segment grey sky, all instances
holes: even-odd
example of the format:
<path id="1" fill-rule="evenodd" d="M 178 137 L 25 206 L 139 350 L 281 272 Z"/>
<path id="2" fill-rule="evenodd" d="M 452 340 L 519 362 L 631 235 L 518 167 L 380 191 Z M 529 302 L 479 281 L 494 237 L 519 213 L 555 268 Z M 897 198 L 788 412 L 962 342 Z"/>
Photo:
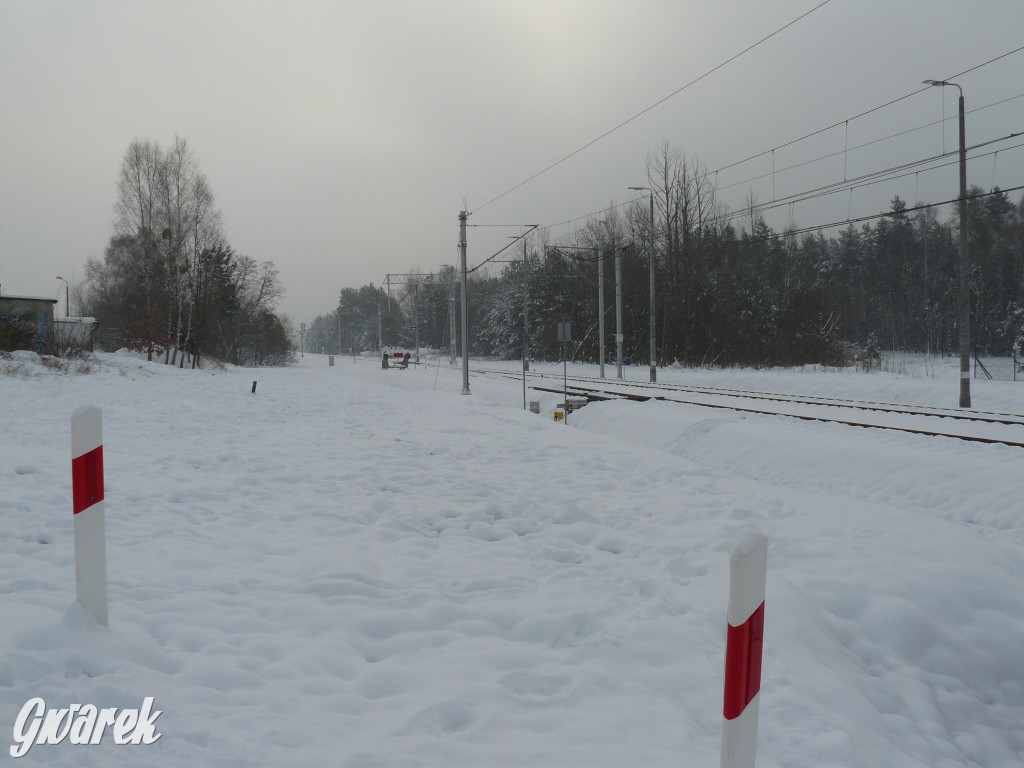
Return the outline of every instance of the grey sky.
<path id="1" fill-rule="evenodd" d="M 594 0 L 285 2 L 0 0 L 0 284 L 6 293 L 64 296 L 56 275 L 80 280 L 87 257 L 101 257 L 111 234 L 117 174 L 127 146 L 136 137 L 169 145 L 177 134 L 188 139 L 215 195 L 235 251 L 277 263 L 287 294 L 280 308 L 296 322 L 333 310 L 340 287 L 382 282 L 387 272 L 430 271 L 456 260 L 457 214 L 465 201 L 471 211 L 642 110 L 814 6 L 821 0 L 601 1 Z M 1024 4 L 1018 0 L 834 0 L 797 24 L 553 170 L 472 215 L 470 224 L 555 224 L 631 198 L 626 186 L 645 184 L 645 156 L 666 140 L 713 170 L 913 92 L 925 78 L 944 79 L 1024 44 Z M 934 89 L 776 153 L 775 195 L 781 196 L 941 152 L 943 139 L 940 125 L 859 151 L 848 148 L 956 114 L 956 89 Z M 929 202 L 956 197 L 955 167 L 771 213 L 768 222 L 780 230 L 790 219 L 805 226 L 881 211 L 894 195 Z M 961 77 L 969 110 L 1024 94 L 1024 51 Z M 1024 184 L 1024 151 L 1017 140 L 994 146 L 1001 152 L 969 163 L 969 183 L 1006 188 Z M 736 209 L 752 187 L 762 203 L 773 197 L 770 154 L 720 175 L 721 198 Z M 1024 97 L 968 116 L 968 144 L 1024 130 Z M 469 231 L 470 267 L 500 248 L 518 229 L 478 228 Z M 788 173 L 777 169 L 845 148 L 847 154 Z M 944 149 L 956 148 L 956 121 L 948 120 Z M 546 233 L 555 241 L 569 232 L 564 225 Z M 726 187 L 767 172 L 768 179 Z"/>

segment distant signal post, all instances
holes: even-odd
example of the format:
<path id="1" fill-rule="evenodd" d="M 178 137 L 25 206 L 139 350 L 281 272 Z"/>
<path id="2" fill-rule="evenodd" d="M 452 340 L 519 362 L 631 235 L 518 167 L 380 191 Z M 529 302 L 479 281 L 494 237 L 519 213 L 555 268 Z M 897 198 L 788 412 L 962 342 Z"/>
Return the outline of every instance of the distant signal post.
<path id="1" fill-rule="evenodd" d="M 93 406 L 83 406 L 75 411 L 71 418 L 72 476 L 73 492 L 74 538 L 77 600 L 92 616 L 99 625 L 108 626 L 107 570 L 106 563 L 102 415 L 101 409 Z"/>
<path id="2" fill-rule="evenodd" d="M 767 553 L 767 539 L 761 532 L 746 530 L 739 535 L 734 544 L 730 561 L 730 585 L 724 692 L 724 722 L 720 768 L 754 768 L 755 763 L 762 661 Z"/>

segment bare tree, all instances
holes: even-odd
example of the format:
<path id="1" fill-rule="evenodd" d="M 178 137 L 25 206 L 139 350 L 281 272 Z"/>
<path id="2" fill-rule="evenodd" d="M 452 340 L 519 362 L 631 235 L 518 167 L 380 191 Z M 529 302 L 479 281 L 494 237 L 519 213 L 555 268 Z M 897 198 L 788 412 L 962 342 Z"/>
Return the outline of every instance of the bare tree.
<path id="1" fill-rule="evenodd" d="M 159 146 L 154 142 L 136 139 L 130 145 L 123 159 L 118 181 L 118 197 L 115 207 L 115 233 L 124 236 L 135 236 L 142 231 L 153 231 L 157 212 L 157 187 L 161 161 Z"/>
<path id="2" fill-rule="evenodd" d="M 108 267 L 115 270 L 124 268 L 128 259 L 137 280 L 134 284 L 143 297 L 130 325 L 132 336 L 143 339 L 151 360 L 155 349 L 163 348 L 165 363 L 175 363 L 180 353 L 183 366 L 191 343 L 191 330 L 194 315 L 205 310 L 202 306 L 204 283 L 202 253 L 221 244 L 223 240 L 220 216 L 208 183 L 186 139 L 176 136 L 173 144 L 164 152 L 156 142 L 136 140 L 129 146 L 120 168 L 114 225 L 115 231 Z M 92 271 L 96 286 L 118 280 L 112 277 L 100 282 L 98 269 Z"/>
<path id="3" fill-rule="evenodd" d="M 220 215 L 214 204 L 214 198 L 205 176 L 199 171 L 198 162 L 185 139 L 176 136 L 174 143 L 162 156 L 160 179 L 160 205 L 168 251 L 168 287 L 172 302 L 168 309 L 168 338 L 173 338 L 174 358 L 181 352 L 183 367 L 187 348 L 191 348 L 191 331 L 193 316 L 202 301 L 203 263 L 199 256 L 207 249 L 217 247 L 223 240 Z"/>

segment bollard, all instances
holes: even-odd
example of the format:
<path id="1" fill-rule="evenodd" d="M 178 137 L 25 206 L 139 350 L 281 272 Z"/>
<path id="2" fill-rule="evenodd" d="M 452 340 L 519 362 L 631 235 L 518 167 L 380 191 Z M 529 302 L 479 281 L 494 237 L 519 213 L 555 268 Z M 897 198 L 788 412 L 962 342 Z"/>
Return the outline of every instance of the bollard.
<path id="1" fill-rule="evenodd" d="M 71 419 L 72 474 L 73 492 L 74 538 L 77 601 L 91 614 L 98 624 L 108 627 L 107 570 L 106 566 L 103 456 L 102 433 L 102 411 L 95 406 L 82 406 L 73 413 Z"/>
<path id="2" fill-rule="evenodd" d="M 755 763 L 762 659 L 767 551 L 767 538 L 759 531 L 745 530 L 737 536 L 730 558 L 730 585 L 723 714 L 725 718 L 722 743 L 721 768 L 753 768 Z"/>

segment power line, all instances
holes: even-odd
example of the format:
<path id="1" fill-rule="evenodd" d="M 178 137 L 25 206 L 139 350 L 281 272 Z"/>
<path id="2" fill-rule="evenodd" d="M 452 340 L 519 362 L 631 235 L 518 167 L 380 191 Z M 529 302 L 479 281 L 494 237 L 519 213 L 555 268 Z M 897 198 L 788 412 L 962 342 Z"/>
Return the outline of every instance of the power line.
<path id="1" fill-rule="evenodd" d="M 523 181 L 484 203 L 472 212 L 477 212 L 508 195 L 592 146 L 608 136 L 636 120 L 742 56 L 824 6 L 832 0 L 825 0 L 816 6 L 714 67 L 678 89 L 565 156 L 544 168 Z"/>
<path id="2" fill-rule="evenodd" d="M 876 172 L 859 177 L 795 194 L 758 207 L 758 210 L 767 210 L 784 205 L 789 205 L 823 196 L 900 178 L 906 176 L 885 176 L 895 171 L 902 170 L 950 156 L 956 153 L 951 152 Z M 553 164 L 481 206 L 479 210 L 524 185 L 664 102 L 800 20 L 831 0 L 827 0 L 759 41 L 673 93 Z M 930 85 L 846 119 L 725 166 L 709 173 L 717 173 L 794 144 L 892 105 L 929 89 Z M 546 231 L 593 217 L 635 203 L 631 200 L 621 203 L 617 203 L 596 211 L 559 222 L 534 228 Z M 856 150 L 944 122 L 953 117 L 929 123 L 852 147 L 843 151 Z M 842 154 L 837 152 L 787 167 L 774 172 L 731 184 L 719 189 L 726 189 Z M 961 76 L 1023 51 L 1024 45 L 950 76 L 950 80 Z M 980 111 L 1024 97 L 1024 93 L 970 110 L 968 114 Z M 967 150 L 976 149 L 989 144 L 1010 139 L 1021 134 L 1014 133 L 1005 137 L 976 145 Z M 478 269 L 504 251 L 509 246 L 505 246 L 472 270 Z M 725 215 L 725 220 L 747 215 L 747 211 Z M 936 170 L 946 165 L 940 165 L 923 171 Z M 872 181 L 865 181 L 876 176 L 883 176 Z M 993 153 L 988 153 L 971 159 L 977 159 Z M 474 226 L 504 226 L 500 225 L 469 225 Z"/>
<path id="3" fill-rule="evenodd" d="M 719 168 L 711 173 L 715 174 L 792 145 L 804 140 L 828 131 L 885 108 L 928 90 L 933 86 L 929 85 L 918 89 L 880 105 L 864 111 L 855 115 L 781 144 Z M 948 81 L 966 74 L 1024 50 L 1024 46 L 1022 46 L 958 73 L 944 79 Z"/>
<path id="4" fill-rule="evenodd" d="M 880 178 L 874 181 L 864 181 L 875 176 L 887 174 L 957 154 L 954 150 L 946 153 L 910 163 L 892 167 L 862 176 L 794 194 L 758 207 L 759 210 L 767 210 L 784 205 L 800 202 L 829 194 L 855 189 L 875 183 L 903 178 L 903 176 Z M 554 228 L 585 220 L 632 204 L 636 201 L 631 200 L 620 203 L 613 204 L 593 212 L 539 227 L 540 230 L 549 231 Z M 853 147 L 846 151 L 859 149 L 913 132 L 955 118 L 951 117 L 912 128 Z M 820 160 L 837 156 L 843 153 L 837 152 L 780 169 L 775 173 L 779 173 Z M 1023 93 L 969 111 L 968 114 L 1003 104 L 1024 97 Z M 1023 47 L 1014 50 L 964 71 L 963 74 L 987 65 L 1024 49 Z M 718 188 L 718 191 L 765 178 L 772 174 L 765 174 Z M 996 141 L 1008 140 L 1021 134 L 1013 133 L 1005 137 L 969 147 L 968 151 L 979 148 Z M 883 105 L 848 119 L 852 120 L 888 105 Z M 726 214 L 726 220 L 747 214 L 745 213 Z M 772 150 L 768 150 L 746 159 L 747 160 L 767 154 Z M 829 129 L 825 128 L 805 136 L 804 139 Z M 788 146 L 802 139 L 797 139 L 780 146 Z M 935 170 L 946 165 L 926 169 L 922 172 Z M 978 159 L 992 153 L 971 158 Z M 831 128 L 844 123 L 843 122 L 828 127 Z M 739 165 L 744 160 L 732 165 Z M 1017 147 L 1005 148 L 1012 149 Z"/>
<path id="5" fill-rule="evenodd" d="M 761 242 L 779 238 L 811 233 L 833 228 L 848 226 L 882 218 L 890 218 L 900 214 L 910 213 L 937 207 L 958 203 L 961 198 L 957 198 L 935 203 L 921 204 L 906 208 L 898 213 L 892 211 L 883 213 L 869 215 L 821 225 L 816 225 L 763 236 L 749 238 L 746 240 L 738 241 L 733 245 L 742 245 L 754 242 Z M 1001 194 L 1024 190 L 1024 185 L 1020 185 L 1010 188 L 990 191 L 967 196 L 967 201 L 975 200 Z"/>
<path id="6" fill-rule="evenodd" d="M 959 197 L 935 203 L 920 204 L 905 208 L 898 213 L 892 211 L 867 215 L 830 223 L 810 226 L 748 238 L 730 243 L 719 243 L 720 247 L 737 247 L 762 242 L 843 227 L 896 216 L 948 205 L 959 202 Z M 1024 184 L 1013 187 L 974 194 L 966 196 L 968 201 L 1024 190 Z M 586 262 L 595 262 L 598 258 L 566 254 L 570 259 Z M 572 246 L 548 246 L 553 250 L 569 250 Z M 581 250 L 592 250 L 589 248 L 581 248 Z"/>
<path id="7" fill-rule="evenodd" d="M 927 158 L 876 171 L 851 179 L 800 192 L 786 197 L 776 199 L 770 203 L 754 206 L 757 211 L 771 210 L 785 205 L 789 205 L 834 194 L 903 178 L 912 174 L 891 175 L 895 173 L 958 155 L 960 151 L 956 150 Z M 1019 137 L 1024 134 L 1017 132 L 969 147 L 966 151 L 971 151 L 993 144 Z M 727 221 L 749 215 L 750 208 L 725 214 L 722 219 Z M 914 173 L 926 172 L 957 164 L 958 159 L 950 162 L 914 171 Z M 996 151 L 1006 151 L 1024 146 L 1019 144 Z M 975 160 L 995 153 L 994 152 L 975 156 L 969 159 Z"/>
<path id="8" fill-rule="evenodd" d="M 868 185 L 864 180 L 880 174 L 885 174 L 911 167 L 916 164 L 921 164 L 929 162 L 956 154 L 956 152 L 949 152 L 913 163 L 897 166 L 853 179 L 845 179 L 841 182 L 802 192 L 772 202 L 781 205 L 786 205 L 841 191 Z M 784 148 L 803 140 L 809 138 L 856 119 L 872 113 L 929 89 L 931 86 L 914 91 L 904 96 L 860 113 L 851 117 L 782 144 L 772 149 L 767 150 L 707 173 L 711 175 L 770 153 L 777 149 Z M 545 231 L 586 219 L 632 204 L 634 200 L 612 205 L 594 212 L 541 227 Z M 955 78 L 976 70 L 1024 50 L 1024 45 L 1015 49 L 969 68 L 949 78 Z M 950 117 L 899 133 L 885 137 L 851 148 L 855 150 L 911 132 L 943 122 L 947 119 L 955 119 Z M 971 110 L 969 113 L 993 107 L 1024 97 L 1024 93 Z M 719 190 L 767 177 L 772 174 L 764 175 L 718 188 Z M 816 161 L 812 160 L 775 171 L 777 173 Z M 734 218 L 738 215 L 746 215 L 745 212 L 740 214 L 726 214 L 726 220 Z M 890 178 L 882 178 L 872 184 L 903 177 L 898 176 Z M 777 205 L 766 204 L 757 208 L 766 210 Z M 1007 140 L 1020 134 L 1015 133 L 995 141 Z M 992 142 L 986 142 L 967 149 L 976 149 Z M 838 152 L 818 159 L 824 159 L 842 154 Z M 935 168 L 929 168 L 924 171 L 935 170 Z M 800 197 L 807 194 L 809 197 Z"/>
<path id="9" fill-rule="evenodd" d="M 958 149 L 927 158 L 893 166 L 839 182 L 807 190 L 761 205 L 755 206 L 755 210 L 760 212 L 814 199 L 871 185 L 900 179 L 916 173 L 933 171 L 956 164 L 958 160 L 899 175 L 892 174 L 958 155 Z M 539 226 L 538 230 L 547 231 L 562 226 L 589 219 L 635 203 L 635 199 L 614 204 L 593 212 L 548 225 Z M 986 141 L 966 148 L 967 152 L 1004 141 L 1019 137 L 1023 133 L 1017 132 L 999 138 Z M 749 215 L 749 209 L 722 214 L 721 221 L 729 221 Z M 969 158 L 975 160 L 1000 152 L 1004 152 L 1023 147 L 1024 143 Z M 825 225 L 829 227 L 837 225 Z"/>
<path id="10" fill-rule="evenodd" d="M 539 225 L 536 224 L 532 225 L 524 225 L 529 227 L 528 231 L 516 237 L 509 243 L 487 258 L 479 264 L 470 269 L 465 270 L 467 275 L 474 272 L 493 260 L 504 251 L 524 238 L 533 231 L 539 228 Z"/>
<path id="11" fill-rule="evenodd" d="M 652 110 L 783 31 L 832 1 L 823 2 L 688 83 L 655 103 L 579 148 L 480 206 L 474 212 L 481 210 L 544 174 Z M 715 174 L 807 139 L 885 108 L 931 88 L 927 86 L 817 130 L 709 172 Z M 780 204 L 792 204 L 839 191 L 844 191 L 868 185 L 863 180 L 875 175 L 888 173 L 932 161 L 953 153 L 947 153 L 939 156 L 877 172 L 852 180 L 854 186 L 846 186 L 851 180 L 811 190 L 773 202 Z M 627 201 L 623 203 L 614 204 L 594 212 L 541 227 L 531 225 L 533 229 L 548 230 L 605 213 L 630 204 L 635 201 Z M 952 80 L 1020 52 L 1024 50 L 1024 45 L 945 78 Z M 931 123 L 854 147 L 854 150 L 909 133 L 946 120 Z M 822 159 L 837 156 L 838 152 L 781 169 L 775 172 L 782 172 Z M 505 246 L 469 271 L 476 271 L 495 258 L 510 246 Z M 1022 94 L 970 111 L 977 111 L 1021 98 Z M 767 177 L 768 173 L 764 175 L 726 186 L 723 189 Z M 902 177 L 894 177 L 890 179 L 878 179 L 875 183 Z M 728 214 L 725 219 L 735 218 L 734 214 Z M 468 225 L 478 227 L 503 225 Z M 768 210 L 767 205 L 758 208 Z M 798 195 L 809 195 L 802 198 Z M 1019 134 L 1011 134 L 1008 138 Z M 826 191 L 833 187 L 839 188 Z"/>
<path id="12" fill-rule="evenodd" d="M 571 218 L 564 221 L 543 226 L 541 229 L 546 231 L 554 228 L 579 221 L 588 219 L 594 216 L 610 212 L 618 208 L 629 206 L 635 202 L 634 200 L 629 200 L 624 202 L 612 204 L 605 208 L 583 215 Z"/>
<path id="13" fill-rule="evenodd" d="M 477 265 L 465 271 L 467 275 L 476 271 L 494 260 L 499 255 L 517 242 L 516 240 L 506 245 Z"/>
<path id="14" fill-rule="evenodd" d="M 875 139 L 871 141 L 804 161 L 740 181 L 717 187 L 716 191 L 722 191 L 754 181 L 757 181 L 817 162 L 842 155 L 896 138 L 949 121 L 958 119 L 955 114 L 950 117 L 920 125 L 894 134 Z M 1024 93 L 1004 99 L 967 111 L 967 115 L 1007 103 L 1020 98 L 1024 98 Z"/>

